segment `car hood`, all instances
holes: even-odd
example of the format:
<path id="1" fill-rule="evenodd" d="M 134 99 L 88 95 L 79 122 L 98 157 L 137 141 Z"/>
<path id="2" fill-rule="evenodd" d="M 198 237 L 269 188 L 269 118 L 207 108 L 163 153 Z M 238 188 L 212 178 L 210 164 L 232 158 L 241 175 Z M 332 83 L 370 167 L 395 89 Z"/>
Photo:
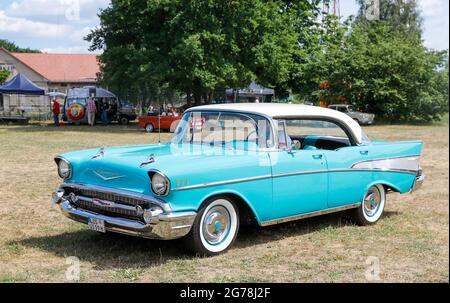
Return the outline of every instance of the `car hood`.
<path id="1" fill-rule="evenodd" d="M 223 160 L 224 155 L 236 155 L 237 150 L 220 147 L 201 145 L 191 145 L 153 144 L 146 145 L 104 148 L 101 154 L 99 149 L 94 149 L 72 152 L 60 156 L 69 161 L 73 170 L 71 178 L 65 181 L 129 190 L 141 193 L 151 194 L 149 185 L 150 179 L 148 174 L 149 170 L 157 170 L 165 174 L 174 185 L 179 176 L 198 175 L 205 172 L 205 167 L 211 169 L 220 167 L 224 168 L 232 164 Z M 235 159 L 246 160 L 238 155 Z"/>

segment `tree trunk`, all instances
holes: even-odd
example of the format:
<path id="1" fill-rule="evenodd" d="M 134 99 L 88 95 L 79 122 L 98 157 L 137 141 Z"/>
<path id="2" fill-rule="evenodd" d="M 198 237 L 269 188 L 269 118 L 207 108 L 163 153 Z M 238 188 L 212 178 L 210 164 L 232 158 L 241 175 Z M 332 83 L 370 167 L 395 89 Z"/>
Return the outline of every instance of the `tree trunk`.
<path id="1" fill-rule="evenodd" d="M 197 92 L 199 91 L 194 91 L 193 94 L 194 96 L 195 106 L 197 106 L 201 105 L 201 93 Z"/>
<path id="2" fill-rule="evenodd" d="M 187 90 L 186 94 L 186 98 L 187 106 L 190 107 L 192 106 L 191 91 L 189 90 Z"/>

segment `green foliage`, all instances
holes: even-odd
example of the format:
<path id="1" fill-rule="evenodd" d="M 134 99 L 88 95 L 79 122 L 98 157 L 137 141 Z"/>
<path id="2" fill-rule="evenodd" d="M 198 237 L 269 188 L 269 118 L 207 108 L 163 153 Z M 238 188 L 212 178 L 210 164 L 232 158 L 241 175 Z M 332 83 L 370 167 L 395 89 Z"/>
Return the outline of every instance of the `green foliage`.
<path id="1" fill-rule="evenodd" d="M 293 67 L 295 56 L 302 56 L 298 46 L 299 41 L 307 40 L 310 24 L 317 16 L 319 1 L 300 0 L 287 2 L 283 1 L 242 0 L 226 1 L 200 0 L 181 0 L 148 1 L 140 0 L 116 0 L 100 14 L 101 26 L 92 32 L 86 39 L 92 43 L 92 49 L 104 49 L 101 59 L 103 80 L 110 86 L 139 92 L 144 96 L 158 88 L 165 87 L 185 92 L 189 103 L 191 95 L 197 105 L 202 101 L 209 102 L 214 91 L 220 88 L 244 88 L 254 79 L 261 84 L 286 90 Z"/>
<path id="2" fill-rule="evenodd" d="M 11 52 L 26 53 L 41 53 L 39 52 L 41 51 L 28 48 L 22 48 L 18 46 L 14 43 L 4 39 L 0 39 L 0 48 L 3 48 Z"/>
<path id="3" fill-rule="evenodd" d="M 10 75 L 10 72 L 7 70 L 0 70 L 0 85 L 1 85 L 7 80 Z"/>
<path id="4" fill-rule="evenodd" d="M 303 64 L 297 81 L 300 85 L 293 87 L 305 100 L 309 95 L 316 101 L 320 95 L 328 102 L 340 102 L 336 100 L 345 100 L 374 113 L 381 119 L 393 121 L 433 121 L 448 110 L 448 59 L 448 53 L 429 50 L 424 47 L 421 38 L 421 19 L 416 6 L 416 1 L 381 0 L 380 20 L 372 21 L 366 20 L 362 9 L 354 21 L 350 19 L 344 24 L 337 22 L 333 17 L 327 16 L 323 25 L 323 30 L 318 32 L 319 42 L 309 53 L 307 62 Z"/>
<path id="5" fill-rule="evenodd" d="M 421 20 L 416 0 L 381 0 L 380 20 L 370 21 L 366 19 L 364 1 L 357 1 L 361 6 L 359 14 L 343 23 L 334 16 L 321 12 L 321 0 L 302 0 L 290 1 L 240 0 L 224 1 L 202 0 L 113 0 L 110 6 L 100 13 L 101 26 L 88 35 L 92 50 L 103 50 L 101 57 L 103 82 L 110 87 L 143 104 L 149 101 L 170 101 L 174 91 L 185 93 L 189 106 L 193 98 L 196 104 L 210 102 L 214 93 L 224 89 L 246 87 L 253 80 L 265 86 L 275 88 L 279 99 L 287 98 L 290 93 L 295 95 L 295 102 L 316 102 L 320 99 L 329 102 L 349 102 L 375 113 L 379 118 L 397 121 L 431 121 L 448 111 L 448 53 L 429 50 L 423 46 Z"/>

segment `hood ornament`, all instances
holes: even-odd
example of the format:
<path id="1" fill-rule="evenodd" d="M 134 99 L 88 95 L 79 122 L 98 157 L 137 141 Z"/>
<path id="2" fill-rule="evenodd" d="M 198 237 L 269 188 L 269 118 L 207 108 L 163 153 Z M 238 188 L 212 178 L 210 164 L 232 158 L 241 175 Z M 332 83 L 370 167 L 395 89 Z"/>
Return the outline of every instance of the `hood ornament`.
<path id="1" fill-rule="evenodd" d="M 105 156 L 104 155 L 104 152 L 105 148 L 103 147 L 99 149 L 98 153 L 91 157 L 91 159 L 95 159 L 101 157 Z"/>
<path id="2" fill-rule="evenodd" d="M 142 168 L 142 167 L 155 162 L 156 161 L 155 158 L 154 154 L 151 154 L 148 159 L 148 160 L 142 162 L 139 167 Z"/>

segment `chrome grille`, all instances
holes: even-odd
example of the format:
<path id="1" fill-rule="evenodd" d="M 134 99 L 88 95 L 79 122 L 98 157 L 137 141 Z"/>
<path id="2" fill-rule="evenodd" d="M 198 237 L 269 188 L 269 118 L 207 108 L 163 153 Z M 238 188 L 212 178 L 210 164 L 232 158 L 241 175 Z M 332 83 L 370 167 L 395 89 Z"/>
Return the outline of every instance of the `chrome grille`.
<path id="1" fill-rule="evenodd" d="M 75 189 L 76 193 L 80 195 L 92 198 L 96 198 L 98 199 L 110 201 L 118 203 L 126 204 L 135 206 L 139 205 L 143 207 L 147 207 L 148 206 L 148 202 L 144 200 L 142 200 L 135 198 L 124 196 L 112 193 L 102 192 L 93 190 L 85 189 Z"/>
<path id="2" fill-rule="evenodd" d="M 65 195 L 70 196 L 72 192 L 77 197 L 76 201 L 71 202 L 77 207 L 100 214 L 117 217 L 127 218 L 132 219 L 143 220 L 142 210 L 144 209 L 152 207 L 148 201 L 107 192 L 85 189 L 66 187 L 65 190 Z M 93 199 L 96 199 L 109 202 L 114 202 L 116 207 L 106 205 L 105 206 L 94 204 Z"/>
<path id="3" fill-rule="evenodd" d="M 142 219 L 142 214 L 139 214 L 138 211 L 134 210 L 130 210 L 112 207 L 104 207 L 97 205 L 96 205 L 91 202 L 79 199 L 76 203 L 77 206 L 86 210 L 90 210 L 99 213 L 107 215 L 115 215 L 117 216 L 130 218 L 137 219 Z"/>

